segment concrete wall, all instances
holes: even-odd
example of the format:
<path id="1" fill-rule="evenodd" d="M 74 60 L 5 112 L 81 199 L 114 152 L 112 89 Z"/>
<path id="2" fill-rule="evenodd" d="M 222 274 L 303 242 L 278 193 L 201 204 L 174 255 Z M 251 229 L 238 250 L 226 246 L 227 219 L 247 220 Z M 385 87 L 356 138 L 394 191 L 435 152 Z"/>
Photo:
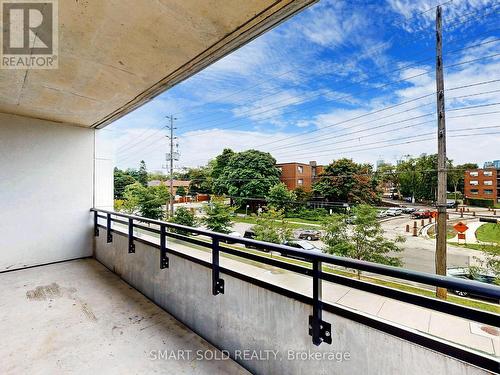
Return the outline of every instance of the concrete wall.
<path id="1" fill-rule="evenodd" d="M 159 250 L 151 246 L 136 242 L 136 254 L 127 254 L 127 236 L 114 233 L 113 243 L 107 244 L 105 230 L 102 230 L 95 243 L 96 258 L 106 266 L 207 340 L 234 355 L 237 350 L 277 351 L 278 360 L 271 354 L 269 360 L 247 360 L 234 358 L 254 374 L 453 374 L 486 374 L 483 371 L 464 363 L 344 318 L 325 312 L 324 319 L 332 324 L 333 345 L 313 346 L 307 328 L 308 317 L 311 313 L 311 307 L 301 302 L 227 275 L 222 275 L 225 281 L 225 294 L 213 297 L 211 293 L 211 271 L 206 267 L 169 253 L 170 269 L 159 270 Z M 288 360 L 288 351 L 329 353 L 348 352 L 351 358 L 340 362 L 328 358 L 321 360 Z M 167 341 L 163 348 L 140 348 L 144 351 L 178 349 Z"/>
<path id="2" fill-rule="evenodd" d="M 89 211 L 93 203 L 93 176 L 94 130 L 12 115 L 0 114 L 0 271 L 92 255 L 92 222 Z"/>

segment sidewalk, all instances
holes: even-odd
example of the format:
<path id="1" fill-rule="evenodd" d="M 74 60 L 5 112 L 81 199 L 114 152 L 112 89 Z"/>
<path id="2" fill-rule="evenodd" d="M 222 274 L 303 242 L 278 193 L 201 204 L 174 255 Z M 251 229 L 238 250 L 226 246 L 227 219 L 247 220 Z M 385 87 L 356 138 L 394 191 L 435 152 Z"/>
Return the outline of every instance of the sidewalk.
<path id="1" fill-rule="evenodd" d="M 377 317 L 398 324 L 474 349 L 496 356 L 500 356 L 500 338 L 482 331 L 480 325 L 471 321 L 387 298 L 355 289 L 323 281 L 323 300 L 328 303 L 342 305 Z M 312 296 L 312 285 L 311 278 L 278 268 L 256 262 L 243 260 L 236 260 L 223 256 L 220 260 L 223 267 L 234 270 L 243 274 L 308 296 Z M 211 262 L 211 254 L 209 250 L 192 244 L 186 245 L 180 241 L 167 238 L 167 246 L 178 251 Z M 152 242 L 159 243 L 158 238 L 140 233 L 139 236 Z"/>

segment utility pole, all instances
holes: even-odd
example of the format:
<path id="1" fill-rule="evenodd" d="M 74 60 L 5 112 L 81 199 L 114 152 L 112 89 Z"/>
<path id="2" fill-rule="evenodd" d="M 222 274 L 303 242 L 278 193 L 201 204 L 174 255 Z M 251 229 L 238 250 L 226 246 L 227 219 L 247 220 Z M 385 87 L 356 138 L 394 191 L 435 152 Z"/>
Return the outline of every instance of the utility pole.
<path id="1" fill-rule="evenodd" d="M 170 125 L 167 125 L 167 129 L 169 129 L 170 135 L 166 137 L 169 138 L 170 148 L 170 152 L 166 156 L 166 161 L 169 162 L 169 175 L 170 183 L 169 190 L 170 194 L 169 199 L 169 216 L 172 217 L 174 213 L 174 205 L 173 182 L 173 166 L 174 160 L 178 160 L 178 152 L 174 153 L 174 140 L 178 137 L 174 137 L 174 130 L 178 129 L 175 128 L 173 122 L 178 118 L 174 118 L 172 114 L 169 116 L 165 117 L 170 120 Z"/>
<path id="2" fill-rule="evenodd" d="M 437 218 L 435 267 L 437 275 L 446 275 L 447 267 L 447 215 L 446 206 L 447 196 L 447 175 L 446 142 L 445 109 L 444 84 L 443 70 L 442 49 L 442 11 L 439 5 L 436 10 L 436 75 L 437 109 L 438 131 L 437 137 L 438 141 L 438 173 L 437 204 L 438 214 Z M 436 297 L 443 299 L 447 299 L 447 292 L 446 288 L 436 287 Z"/>

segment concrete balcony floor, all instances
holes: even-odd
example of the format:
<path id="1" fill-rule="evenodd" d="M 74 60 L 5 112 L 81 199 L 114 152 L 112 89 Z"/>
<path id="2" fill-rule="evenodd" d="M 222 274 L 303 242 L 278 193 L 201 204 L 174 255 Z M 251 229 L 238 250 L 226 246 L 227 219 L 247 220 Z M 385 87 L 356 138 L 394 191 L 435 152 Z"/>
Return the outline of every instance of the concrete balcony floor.
<path id="1" fill-rule="evenodd" d="M 250 374 L 233 360 L 197 360 L 196 353 L 220 353 L 211 345 L 93 259 L 66 262 L 0 274 L 0 330 L 2 338 L 0 342 L 0 374 L 42 373 L 57 374 L 64 373 L 135 374 L 144 373 L 181 374 Z M 160 350 L 175 353 L 179 350 L 191 350 L 193 354 L 184 360 L 162 359 L 153 360 Z"/>

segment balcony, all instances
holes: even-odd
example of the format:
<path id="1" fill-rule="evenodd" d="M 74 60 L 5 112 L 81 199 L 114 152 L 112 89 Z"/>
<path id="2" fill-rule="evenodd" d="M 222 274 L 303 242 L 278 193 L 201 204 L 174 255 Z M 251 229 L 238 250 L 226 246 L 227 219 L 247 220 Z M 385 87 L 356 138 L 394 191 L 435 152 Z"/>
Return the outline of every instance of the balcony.
<path id="1" fill-rule="evenodd" d="M 356 269 L 394 281 L 468 291 L 498 300 L 500 288 L 325 255 L 312 256 L 292 248 L 257 242 L 113 212 L 113 163 L 95 144 L 99 130 L 308 6 L 314 0 L 246 1 L 215 2 L 157 1 L 145 6 L 140 2 L 59 1 L 59 70 L 3 69 L 0 90 L 0 202 L 0 286 L 1 374 L 38 373 L 299 374 L 337 373 L 342 374 L 402 373 L 485 374 L 499 371 L 498 312 L 486 312 L 347 277 L 338 270 Z M 268 251 L 246 250 L 244 244 L 257 246 Z M 198 234 L 186 236 L 171 230 Z"/>
<path id="2" fill-rule="evenodd" d="M 264 243 L 102 210 L 94 210 L 95 234 L 95 258 L 210 342 L 230 352 L 236 360 L 253 373 L 300 373 L 311 369 L 320 374 L 333 364 L 322 356 L 349 354 L 350 359 L 334 363 L 342 374 L 358 371 L 396 373 L 403 365 L 411 373 L 418 371 L 437 373 L 462 373 L 484 369 L 497 372 L 500 349 L 497 336 L 498 315 L 349 278 L 330 271 L 339 266 L 357 269 L 399 280 L 473 292 L 499 301 L 500 288 L 474 282 L 433 275 L 326 255 L 315 255 L 285 246 Z M 298 352 L 317 353 L 323 359 L 312 362 L 307 360 L 263 361 L 240 360 L 237 354 L 243 349 L 259 353 L 273 349 L 282 356 Z M 244 250 L 237 243 L 251 245 L 274 253 Z M 299 263 L 284 262 L 277 252 L 292 258 Z M 176 233 L 172 229 L 198 235 L 186 236 Z"/>
<path id="3" fill-rule="evenodd" d="M 0 372 L 4 374 L 42 373 L 156 373 L 233 374 L 249 374 L 243 368 L 232 360 L 217 361 L 203 360 L 193 361 L 159 358 L 159 354 L 168 347 L 173 352 L 190 350 L 194 353 L 211 353 L 220 357 L 221 352 L 123 281 L 93 258 L 59 263 L 0 274 L 2 289 L 0 296 L 1 311 L 0 330 L 2 337 Z"/>

